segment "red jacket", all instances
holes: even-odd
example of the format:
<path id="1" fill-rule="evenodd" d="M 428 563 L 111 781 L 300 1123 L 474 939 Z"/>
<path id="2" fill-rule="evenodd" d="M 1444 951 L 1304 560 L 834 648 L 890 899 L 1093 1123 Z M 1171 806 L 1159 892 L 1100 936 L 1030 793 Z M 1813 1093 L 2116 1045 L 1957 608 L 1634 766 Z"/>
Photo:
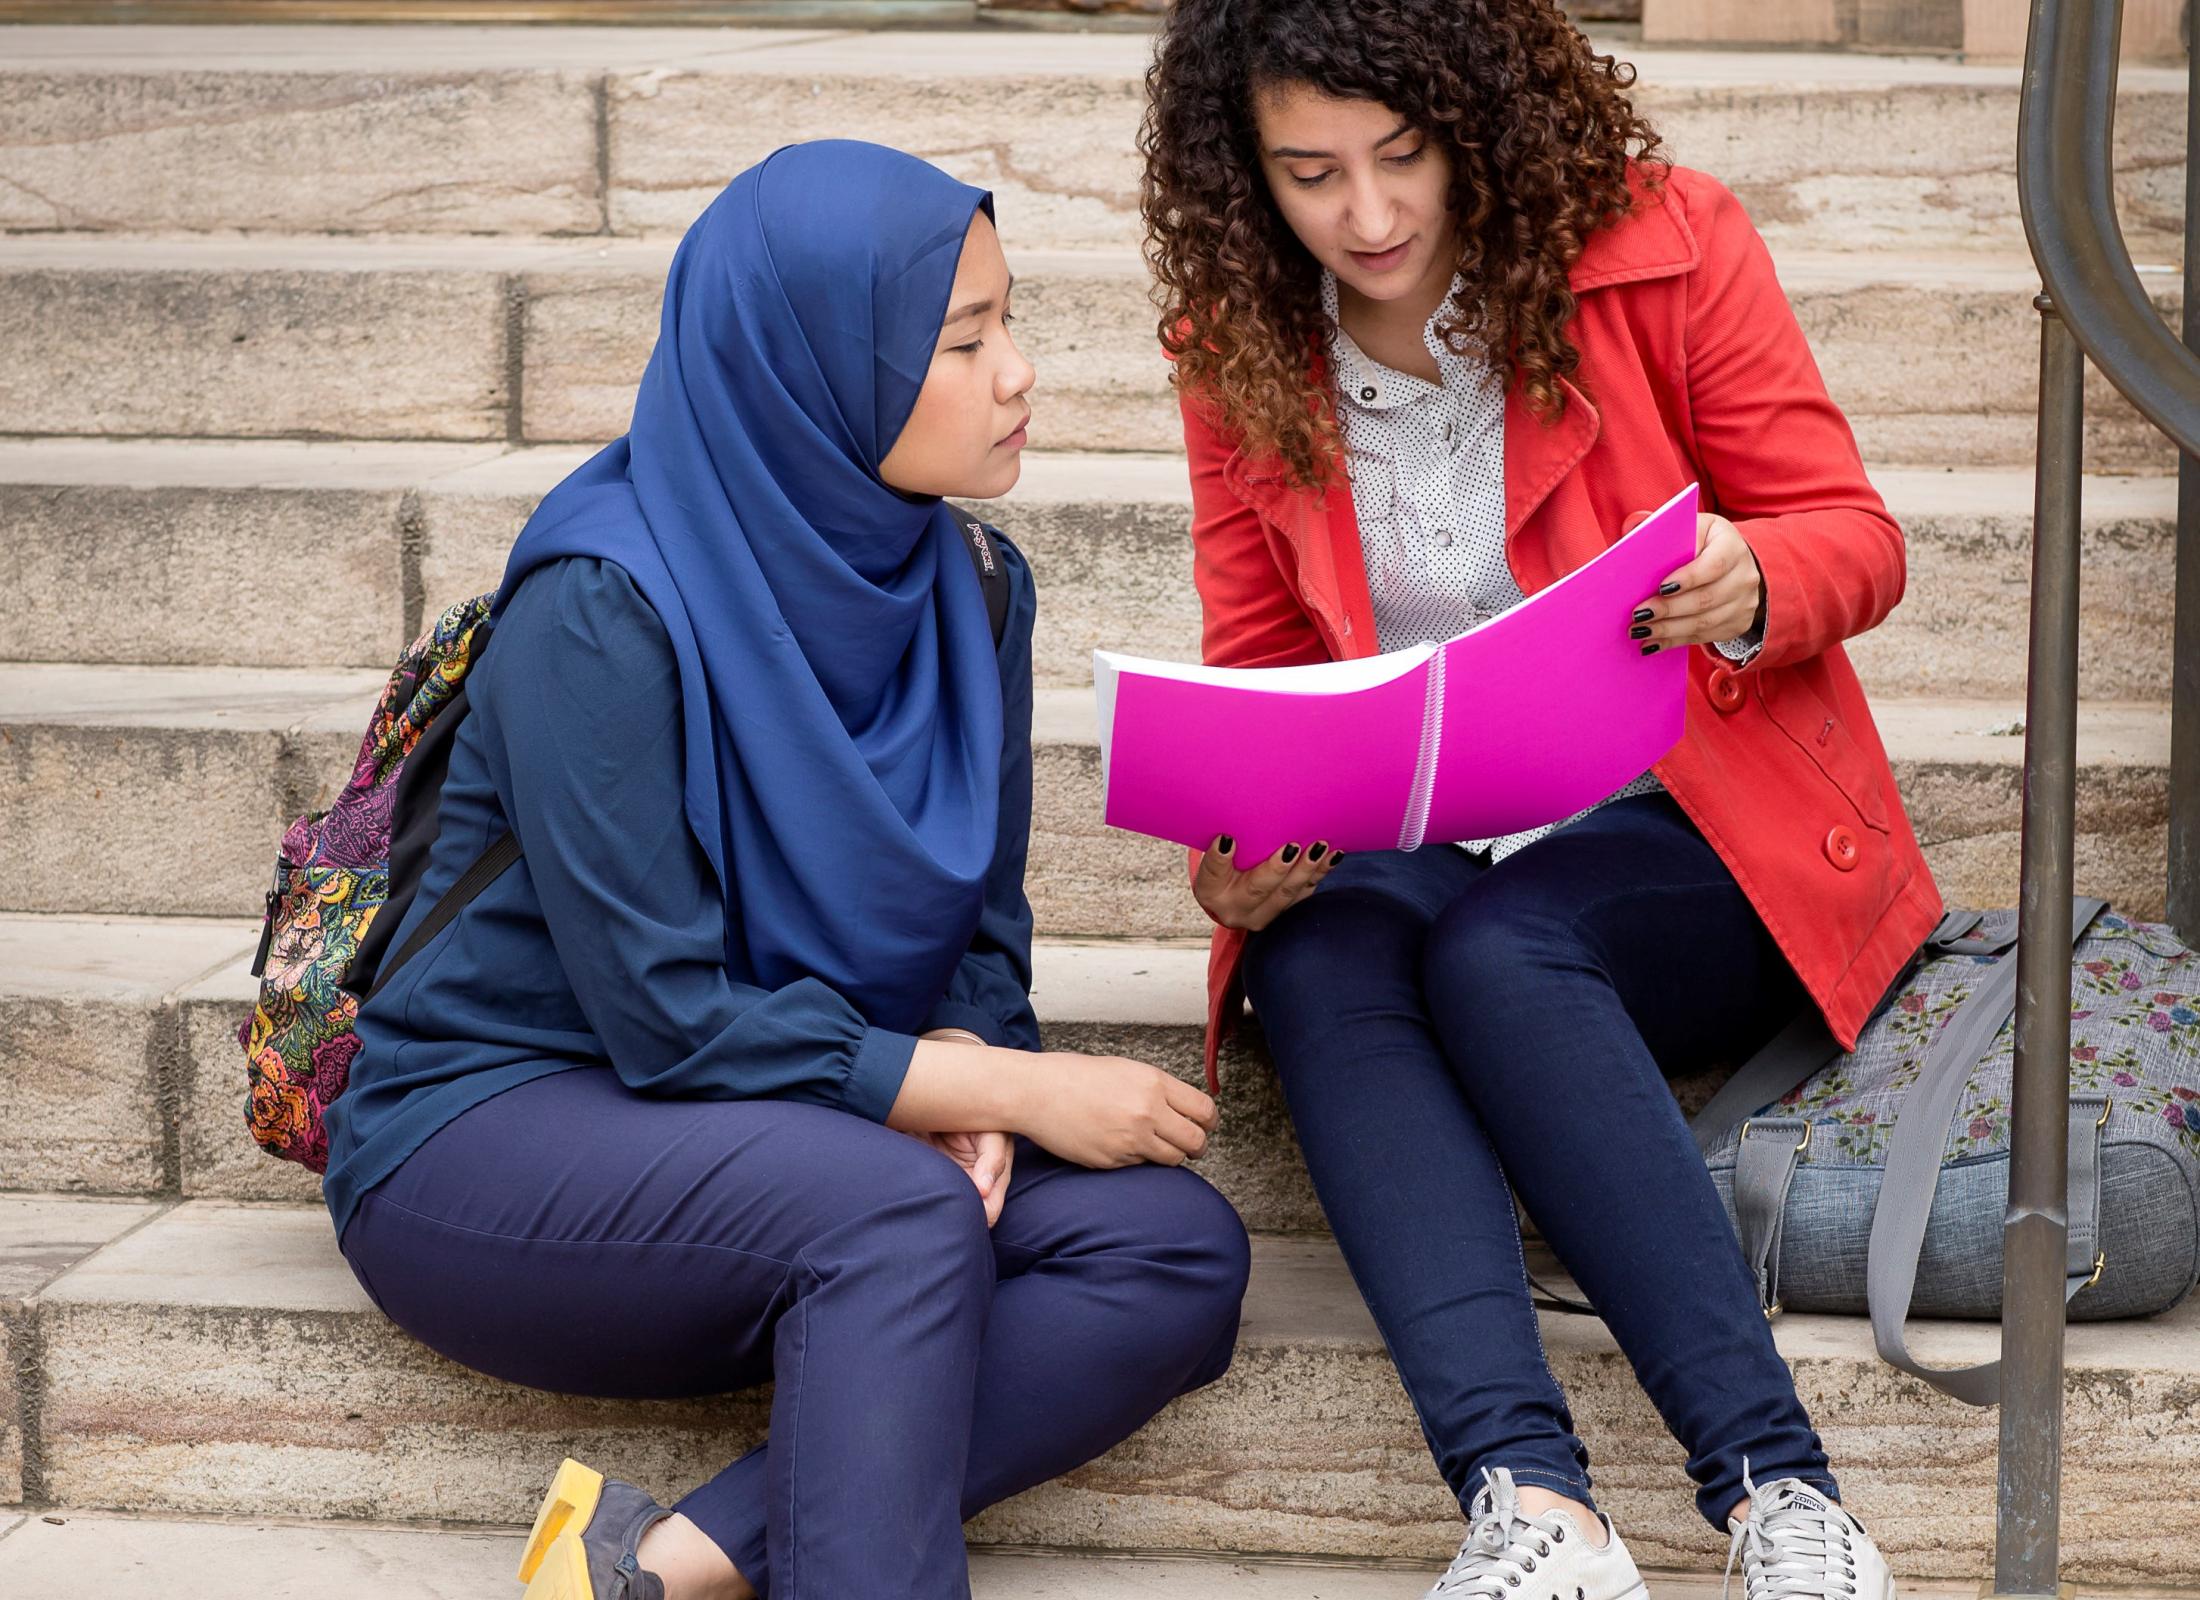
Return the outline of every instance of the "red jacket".
<path id="1" fill-rule="evenodd" d="M 1738 201 L 1713 178 L 1678 167 L 1624 220 L 1591 236 L 1569 278 L 1579 304 L 1570 331 L 1583 359 L 1564 419 L 1548 427 L 1532 416 L 1516 386 L 1507 399 L 1505 449 L 1506 559 L 1522 591 L 1532 594 L 1591 558 L 1618 536 L 1630 512 L 1651 510 L 1695 480 L 1704 508 L 1733 520 L 1759 563 L 1767 601 L 1764 648 L 1741 669 L 1706 648 L 1692 649 L 1685 735 L 1653 771 L 1729 867 L 1845 1048 L 1940 915 L 1940 898 L 1907 819 L 1864 695 L 1840 642 L 1880 624 L 1904 592 L 1904 538 L 1866 477 L 1848 424 L 1830 399 L 1765 248 Z M 1212 665 L 1273 666 L 1371 655 L 1379 649 L 1350 489 L 1294 490 L 1275 461 L 1250 460 L 1190 400 L 1183 407 L 1192 488 L 1195 579 L 1204 613 L 1203 657 Z M 1219 1042 L 1242 1008 L 1237 976 L 1246 934 L 1217 927 L 1210 956 L 1207 1066 L 1212 1088 Z"/>

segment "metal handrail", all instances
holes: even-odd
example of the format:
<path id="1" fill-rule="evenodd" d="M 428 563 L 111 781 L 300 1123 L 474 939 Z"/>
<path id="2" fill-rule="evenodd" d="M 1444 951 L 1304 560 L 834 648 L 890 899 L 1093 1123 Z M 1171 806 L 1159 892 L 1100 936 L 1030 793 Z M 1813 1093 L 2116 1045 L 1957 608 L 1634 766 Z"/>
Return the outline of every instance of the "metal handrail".
<path id="1" fill-rule="evenodd" d="M 2170 334 L 2140 283 L 2114 209 L 2112 149 L 2122 0 L 2033 0 L 2020 102 L 2018 181 L 2025 231 L 2042 278 L 2042 344 L 2024 779 L 2018 976 L 2009 1194 L 2004 1227 L 2003 1349 L 1994 1595 L 2057 1596 L 2065 1323 L 2070 927 L 2074 848 L 2084 361 L 2087 357 L 2181 452 L 2172 719 L 2169 913 L 2188 938 L 2200 938 L 2200 384 L 2200 275 L 2194 233 L 2200 210 L 2200 53 L 2189 51 L 2184 342 Z"/>
<path id="2" fill-rule="evenodd" d="M 2200 359 L 2166 327 L 2142 284 L 2122 235 L 2114 198 L 2112 152 L 2122 14 L 2121 0 L 2033 0 L 2020 103 L 2018 189 L 2026 235 L 2047 292 L 2088 358 L 2154 424 L 2188 455 L 2200 455 Z"/>

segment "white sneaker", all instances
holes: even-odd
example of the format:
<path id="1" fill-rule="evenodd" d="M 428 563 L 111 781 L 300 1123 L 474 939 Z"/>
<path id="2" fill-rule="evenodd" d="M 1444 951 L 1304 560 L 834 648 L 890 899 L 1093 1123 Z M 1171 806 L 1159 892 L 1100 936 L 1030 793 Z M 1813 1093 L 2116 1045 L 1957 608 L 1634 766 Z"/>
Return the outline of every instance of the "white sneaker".
<path id="1" fill-rule="evenodd" d="M 1447 1571 L 1423 1597 L 1427 1600 L 1647 1600 L 1647 1590 L 1632 1558 L 1607 1517 L 1598 1514 L 1607 1542 L 1596 1547 L 1571 1513 L 1556 1509 L 1530 1519 L 1522 1510 L 1510 1471 L 1485 1469 L 1485 1486 L 1472 1501 L 1469 1533 Z"/>
<path id="2" fill-rule="evenodd" d="M 1782 1478 L 1760 1488 L 1750 1481 L 1745 1460 L 1743 1482 L 1753 1504 L 1747 1520 L 1733 1522 L 1727 1582 L 1739 1557 L 1744 1577 L 1744 1600 L 1895 1600 L 1895 1590 L 1887 1564 L 1863 1526 L 1824 1493 L 1796 1478 Z"/>

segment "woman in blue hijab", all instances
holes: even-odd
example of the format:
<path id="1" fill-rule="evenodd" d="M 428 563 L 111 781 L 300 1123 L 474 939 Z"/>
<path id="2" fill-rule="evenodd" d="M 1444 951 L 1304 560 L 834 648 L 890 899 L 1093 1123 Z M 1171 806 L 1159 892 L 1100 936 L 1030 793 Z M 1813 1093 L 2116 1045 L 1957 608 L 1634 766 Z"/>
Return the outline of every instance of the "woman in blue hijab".
<path id="1" fill-rule="evenodd" d="M 1019 551 L 942 500 L 1002 494 L 1016 479 L 1033 374 L 1009 337 L 1011 285 L 986 196 L 906 154 L 836 141 L 784 149 L 731 183 L 682 241 L 630 430 L 547 496 L 514 547 L 451 754 L 434 853 L 393 947 L 506 830 L 524 853 L 361 1008 L 350 1087 L 329 1109 L 326 1196 L 345 1257 L 376 1304 L 423 1343 L 478 1371 L 547 1390 L 601 1396 L 706 1396 L 775 1379 L 769 1439 L 667 1509 L 642 1490 L 568 1460 L 545 1499 L 521 1569 L 531 1600 L 967 1598 L 964 1518 L 1087 1461 L 1229 1365 L 1248 1256 L 1239 1219 L 1182 1161 L 1203 1151 L 1215 1117 L 1209 1097 L 1145 1062 L 1043 1052 L 1028 996 L 1032 579 Z"/>

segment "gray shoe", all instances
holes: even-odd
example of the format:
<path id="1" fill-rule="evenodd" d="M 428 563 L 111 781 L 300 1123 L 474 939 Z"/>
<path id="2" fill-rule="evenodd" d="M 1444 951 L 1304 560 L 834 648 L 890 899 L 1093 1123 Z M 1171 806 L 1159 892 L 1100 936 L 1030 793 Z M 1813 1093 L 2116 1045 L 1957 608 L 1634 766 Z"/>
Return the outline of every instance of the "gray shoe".
<path id="1" fill-rule="evenodd" d="M 1897 1600 L 1887 1562 L 1861 1524 L 1821 1490 L 1796 1478 L 1783 1478 L 1759 1487 L 1751 1479 L 1745 1457 L 1742 1483 L 1752 1502 L 1748 1518 L 1729 1523 L 1732 1534 L 1725 1597 L 1738 1559 L 1744 1575 L 1743 1600 Z"/>
<path id="2" fill-rule="evenodd" d="M 524 1600 L 666 1600 L 662 1580 L 639 1567 L 638 1546 L 650 1528 L 673 1514 L 636 1486 L 619 1480 L 610 1480 L 569 1458 L 562 1463 L 542 1503 L 523 1554 L 518 1576 L 527 1585 Z"/>
<path id="3" fill-rule="evenodd" d="M 1455 1559 L 1422 1600 L 1647 1600 L 1647 1588 L 1610 1519 L 1599 1515 L 1606 1543 L 1592 1545 L 1588 1533 L 1568 1511 L 1553 1510 L 1531 1518 L 1522 1511 L 1510 1471 L 1485 1469 L 1485 1486 L 1474 1498 L 1470 1511 L 1471 1528 Z"/>

